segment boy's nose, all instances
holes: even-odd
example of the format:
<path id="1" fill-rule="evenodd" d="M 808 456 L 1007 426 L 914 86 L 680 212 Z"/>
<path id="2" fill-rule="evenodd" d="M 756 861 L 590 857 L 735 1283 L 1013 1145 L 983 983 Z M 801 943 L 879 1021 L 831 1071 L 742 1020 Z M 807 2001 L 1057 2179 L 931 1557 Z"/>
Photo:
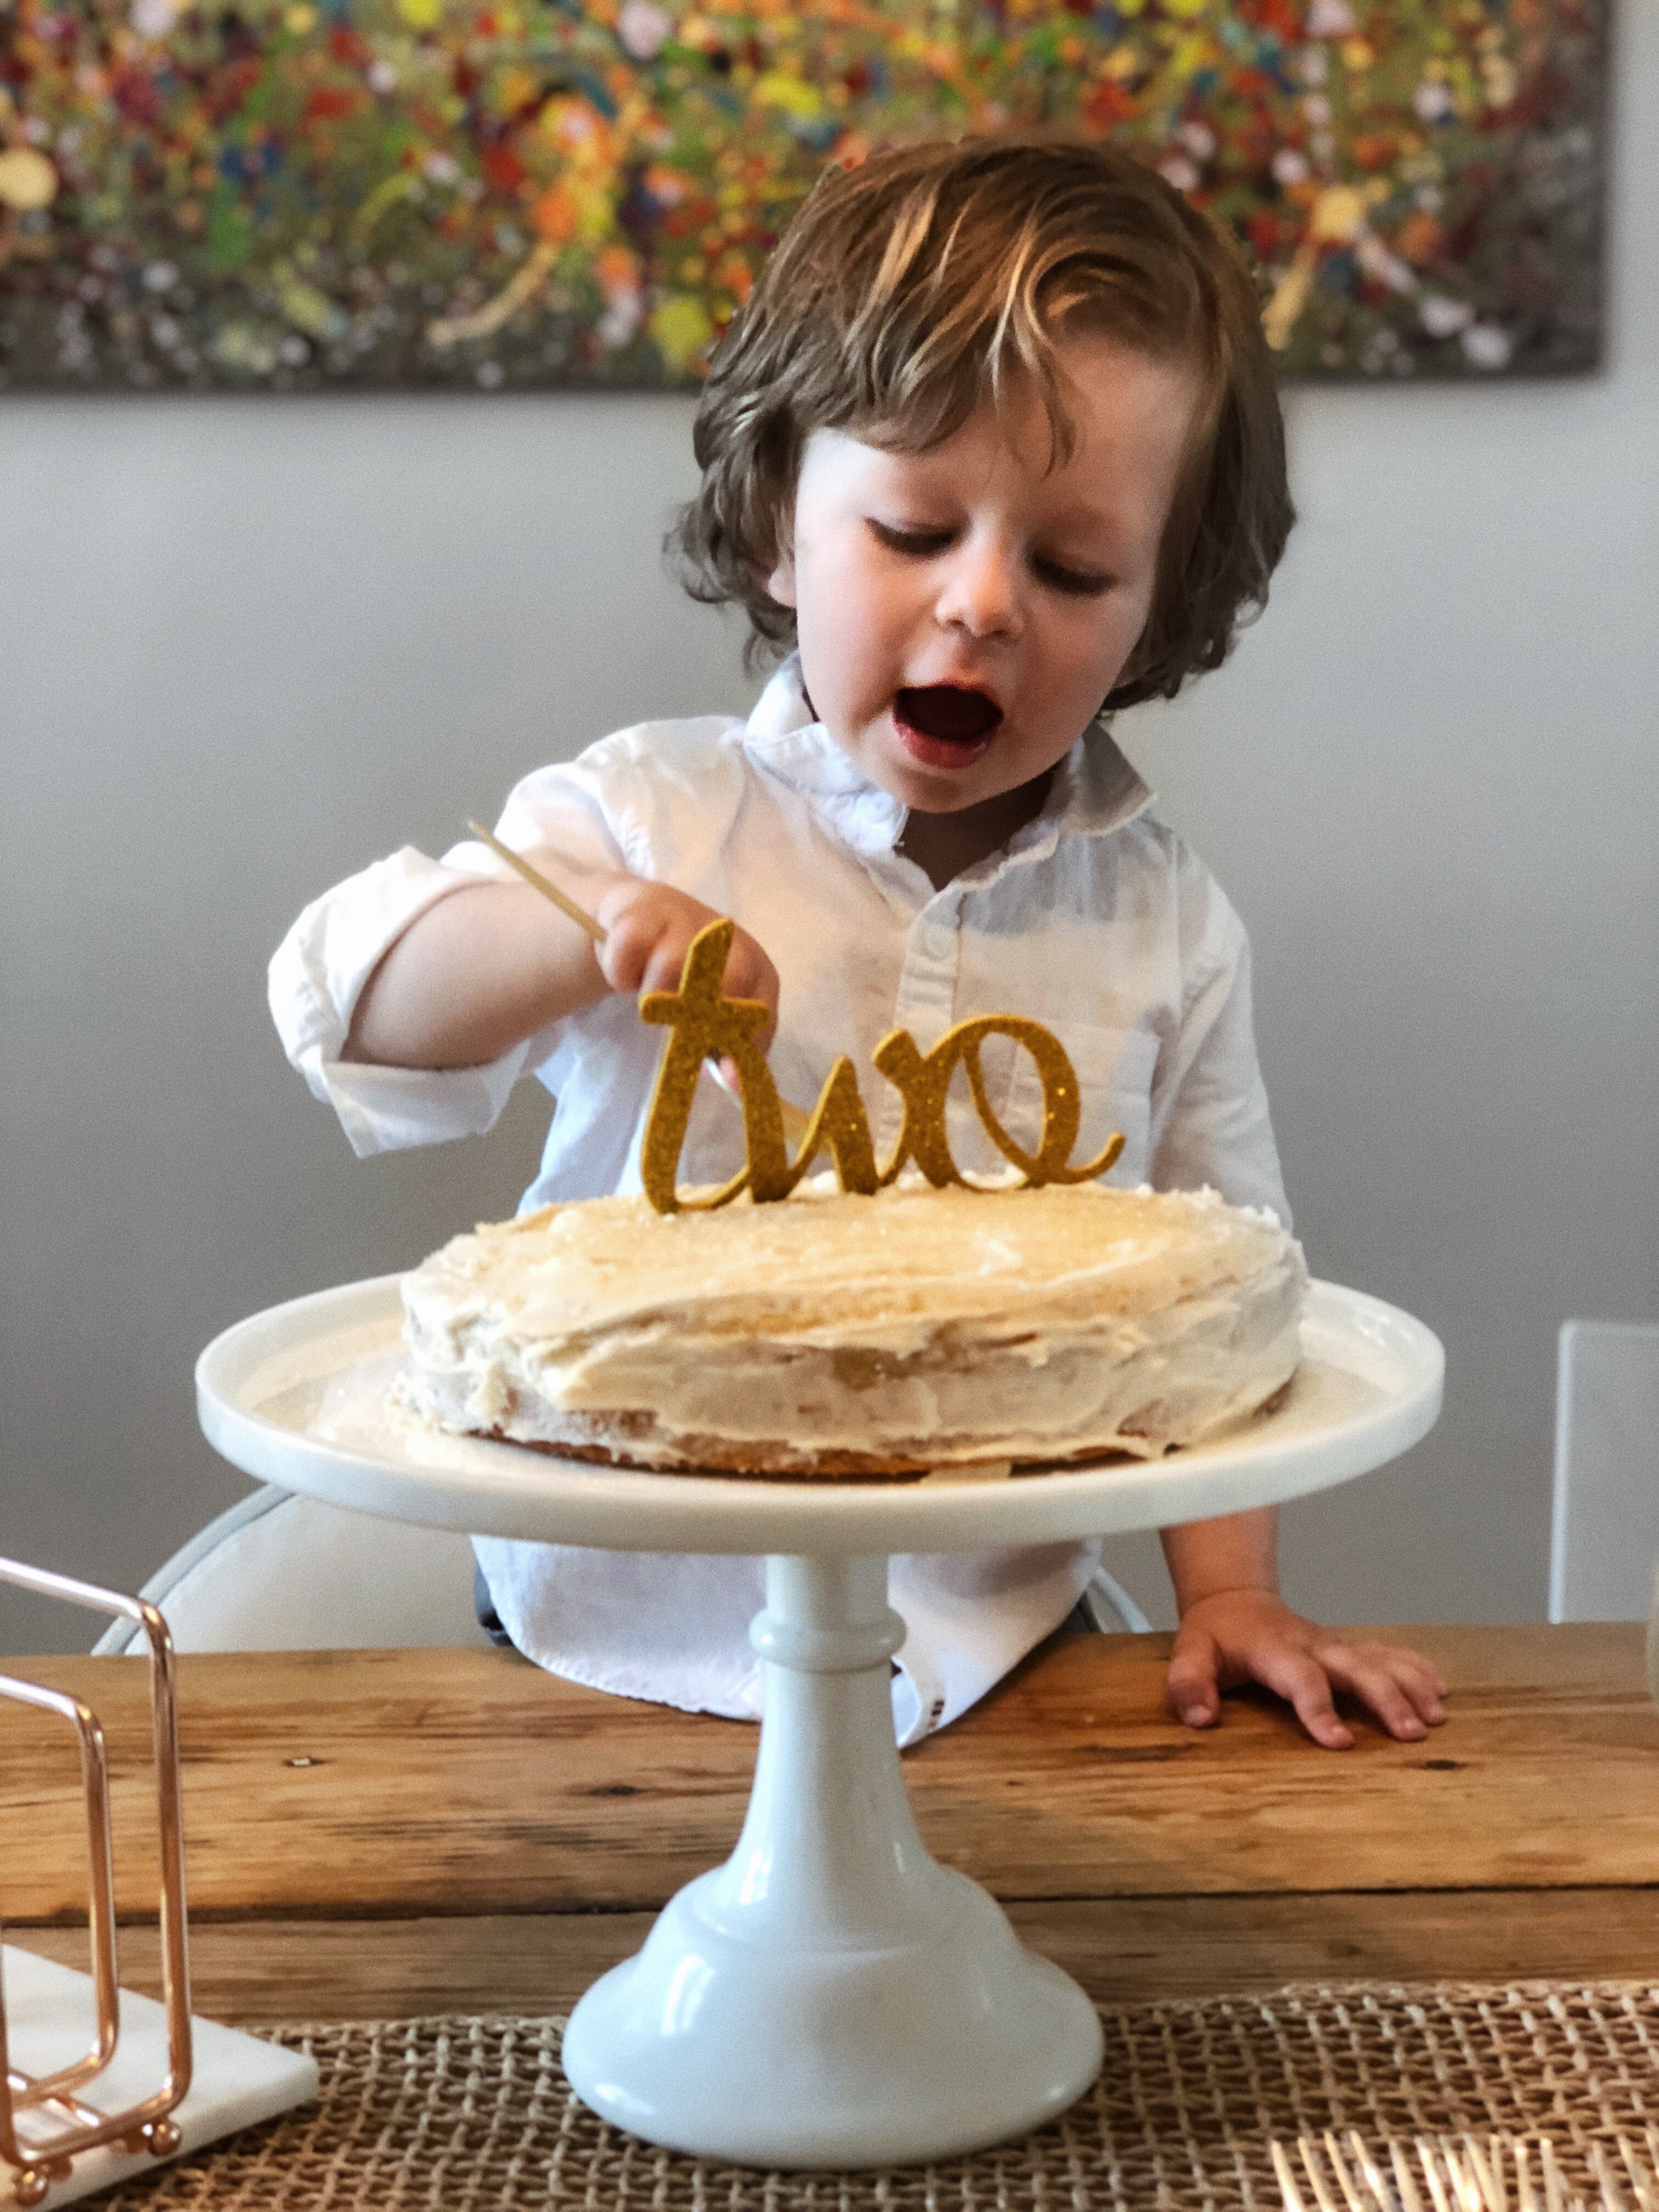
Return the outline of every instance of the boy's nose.
<path id="1" fill-rule="evenodd" d="M 969 543 L 961 546 L 947 566 L 936 605 L 936 616 L 944 628 L 961 628 L 975 637 L 1015 635 L 1020 627 L 1019 577 L 1016 562 L 1006 550 L 995 545 Z"/>

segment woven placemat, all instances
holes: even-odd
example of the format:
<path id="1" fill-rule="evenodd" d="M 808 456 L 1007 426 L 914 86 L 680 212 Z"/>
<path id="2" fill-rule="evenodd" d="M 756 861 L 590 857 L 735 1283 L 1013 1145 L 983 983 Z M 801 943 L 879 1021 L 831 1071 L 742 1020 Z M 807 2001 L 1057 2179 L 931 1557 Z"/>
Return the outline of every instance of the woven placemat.
<path id="1" fill-rule="evenodd" d="M 1659 1990 L 1644 1983 L 1291 1990 L 1273 1995 L 1102 2009 L 1107 2054 L 1098 2085 L 1061 2120 L 1006 2147 L 924 2168 L 848 2174 L 770 2174 L 664 2153 L 602 2122 L 576 2101 L 558 2063 L 562 2020 L 459 2017 L 281 2027 L 269 2033 L 316 2056 L 321 2093 L 314 2104 L 95 2200 L 111 2212 L 191 2206 L 222 2212 L 505 2212 L 551 2205 L 594 2212 L 1279 2212 L 1267 2142 L 1327 2128 L 1358 2129 L 1373 2141 L 1425 2132 L 1550 2134 L 1573 2192 L 1596 2201 L 1586 2170 L 1589 2145 L 1659 2121 Z"/>

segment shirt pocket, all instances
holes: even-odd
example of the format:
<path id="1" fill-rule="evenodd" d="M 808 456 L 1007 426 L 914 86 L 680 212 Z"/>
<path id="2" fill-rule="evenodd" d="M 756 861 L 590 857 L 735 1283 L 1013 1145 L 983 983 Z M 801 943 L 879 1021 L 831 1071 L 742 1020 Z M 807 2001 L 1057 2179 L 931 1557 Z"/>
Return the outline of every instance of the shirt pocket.
<path id="1" fill-rule="evenodd" d="M 1079 1165 L 1098 1155 L 1115 1131 L 1124 1134 L 1124 1148 L 1105 1180 L 1131 1188 L 1148 1181 L 1152 1093 L 1158 1054 L 1158 1039 L 1141 1029 L 1110 1030 L 1073 1023 L 1048 1024 L 1063 1045 L 1078 1079 L 1081 1103 L 1080 1126 L 1069 1164 Z M 1002 1101 L 995 1086 L 987 1089 L 1009 1135 L 1029 1152 L 1035 1152 L 1042 1136 L 1044 1102 L 1042 1080 L 1029 1052 L 1011 1048 Z"/>

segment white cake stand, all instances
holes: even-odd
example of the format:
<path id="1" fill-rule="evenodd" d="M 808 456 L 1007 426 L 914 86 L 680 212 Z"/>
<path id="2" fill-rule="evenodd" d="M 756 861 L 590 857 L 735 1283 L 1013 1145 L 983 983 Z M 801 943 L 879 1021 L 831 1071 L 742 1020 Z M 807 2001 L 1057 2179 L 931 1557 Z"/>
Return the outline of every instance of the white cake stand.
<path id="1" fill-rule="evenodd" d="M 767 1601 L 750 1632 L 765 1664 L 765 1711 L 750 1806 L 732 1857 L 672 1899 L 639 1954 L 596 1982 L 577 2005 L 564 2040 L 564 2067 L 581 2098 L 605 2118 L 673 2149 L 767 2167 L 870 2166 L 930 2160 L 1004 2140 L 1058 2115 L 1087 2087 L 1101 2064 L 1102 2038 L 1092 2007 L 1067 1976 L 1024 1948 L 988 1893 L 928 1856 L 911 1817 L 893 1737 L 889 1664 L 905 1632 L 886 1601 L 887 1555 L 1093 1536 L 1240 1510 L 1325 1488 L 1390 1460 L 1425 1435 L 1439 1409 L 1443 1359 L 1435 1336 L 1401 1311 L 1334 1285 L 1315 1285 L 1304 1327 L 1304 1363 L 1282 1408 L 1159 1463 L 1124 1462 L 997 1482 L 812 1486 L 623 1472 L 400 1426 L 384 1410 L 399 1353 L 397 1277 L 319 1293 L 250 1318 L 215 1340 L 197 1368 L 201 1424 L 221 1453 L 253 1475 L 353 1510 L 469 1532 L 624 1549 L 767 1554 Z"/>

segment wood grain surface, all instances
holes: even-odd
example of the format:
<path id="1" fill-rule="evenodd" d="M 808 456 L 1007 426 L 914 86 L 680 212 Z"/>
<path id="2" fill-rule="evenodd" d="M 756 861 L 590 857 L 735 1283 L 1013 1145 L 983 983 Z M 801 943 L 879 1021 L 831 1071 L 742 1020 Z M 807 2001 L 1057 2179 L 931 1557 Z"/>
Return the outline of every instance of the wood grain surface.
<path id="1" fill-rule="evenodd" d="M 1109 1899 L 1244 1899 L 1261 1925 L 1263 1899 L 1318 1893 L 1637 1890 L 1659 1881 L 1659 1721 L 1644 1687 L 1641 1629 L 1621 1625 L 1379 1631 L 1429 1651 L 1454 1685 L 1450 1721 L 1422 1745 L 1395 1745 L 1365 1726 L 1350 1753 L 1320 1752 L 1266 1696 L 1230 1698 L 1221 1728 L 1199 1735 L 1172 1723 L 1162 1705 L 1166 1638 L 1071 1638 L 1046 1647 L 963 1722 L 905 1757 L 906 1778 L 929 1847 L 1006 1898 L 1048 1910 Z M 354 1921 L 646 1911 L 731 1849 L 745 1802 L 757 1736 L 752 1727 L 605 1697 L 543 1674 L 509 1652 L 420 1651 L 187 1656 L 179 1662 L 191 1906 L 198 1931 L 216 1920 Z M 10 1924 L 65 1922 L 83 1908 L 80 1790 L 73 1741 L 63 1723 L 0 1703 L 0 1911 Z M 85 1696 L 102 1717 L 114 1759 L 119 1910 L 129 1919 L 154 1912 L 146 1668 L 142 1660 L 9 1661 L 9 1670 Z"/>
<path id="2" fill-rule="evenodd" d="M 1554 1980 L 1639 1978 L 1659 1984 L 1659 1888 L 1616 1890 L 1443 1892 L 1070 1900 L 1010 1904 L 1010 1917 L 1025 1941 L 1070 1972 L 1097 2002 L 1128 2003 L 1273 1990 L 1291 1983 Z M 592 1978 L 640 1948 L 654 1916 L 638 1911 L 377 1920 L 218 1922 L 191 1929 L 193 2000 L 198 2013 L 234 2023 L 399 2017 L 425 2014 L 567 2012 Z M 124 1987 L 160 1996 L 158 1948 L 154 1929 L 139 1925 L 121 1931 L 120 1973 Z M 85 1932 L 62 1927 L 15 1930 L 10 1941 L 86 1970 Z"/>

